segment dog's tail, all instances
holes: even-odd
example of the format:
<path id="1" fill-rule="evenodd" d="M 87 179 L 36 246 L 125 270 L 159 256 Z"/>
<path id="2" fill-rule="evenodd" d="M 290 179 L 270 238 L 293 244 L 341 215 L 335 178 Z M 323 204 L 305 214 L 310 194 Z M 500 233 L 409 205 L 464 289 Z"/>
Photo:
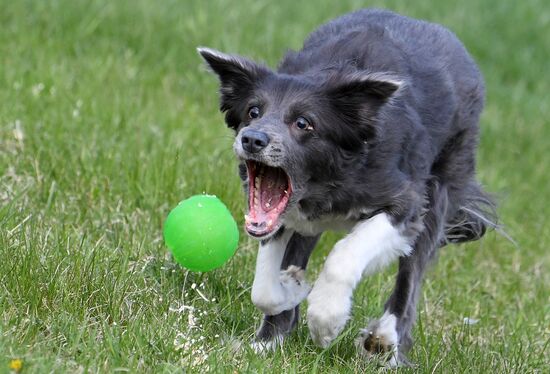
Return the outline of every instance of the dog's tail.
<path id="1" fill-rule="evenodd" d="M 473 181 L 466 187 L 463 201 L 458 208 L 455 214 L 447 223 L 445 227 L 445 243 L 460 243 L 478 240 L 490 229 L 495 229 L 501 233 L 510 240 L 512 239 L 502 230 L 498 223 L 498 217 L 496 211 L 496 205 L 492 196 L 485 192 L 477 182 Z"/>

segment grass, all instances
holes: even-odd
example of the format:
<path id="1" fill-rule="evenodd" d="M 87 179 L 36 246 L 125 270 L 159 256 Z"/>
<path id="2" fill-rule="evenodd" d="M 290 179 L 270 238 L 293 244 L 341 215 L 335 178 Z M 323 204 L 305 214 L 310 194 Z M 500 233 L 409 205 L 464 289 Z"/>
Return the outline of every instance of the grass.
<path id="1" fill-rule="evenodd" d="M 165 372 L 180 371 L 199 372 L 359 372 L 378 368 L 358 358 L 352 344 L 357 330 L 378 314 L 391 289 L 395 267 L 364 281 L 355 294 L 354 317 L 339 340 L 327 350 L 320 350 L 309 341 L 307 328 L 302 324 L 280 351 L 262 358 L 237 345 L 252 338 L 260 316 L 249 300 L 257 244 L 242 234 L 238 253 L 224 268 L 205 274 L 187 273 L 167 258 L 161 235 L 162 221 L 171 207 L 184 197 L 206 191 L 223 199 L 242 225 L 244 205 L 231 148 L 231 135 L 217 110 L 217 80 L 206 72 L 194 50 L 198 44 L 243 54 L 274 65 L 287 48 L 299 48 L 305 36 L 323 21 L 365 5 L 359 1 L 321 2 L 213 1 L 0 1 L 0 265 L 0 373 L 9 371 L 9 359 L 21 358 L 25 372 Z M 550 329 L 550 254 L 549 206 L 550 93 L 550 9 L 546 0 L 434 2 L 430 1 L 377 0 L 367 3 L 445 24 L 459 35 L 478 62 L 487 80 L 488 91 L 479 156 L 479 177 L 489 190 L 501 195 L 500 216 L 518 247 L 494 233 L 470 245 L 446 247 L 425 282 L 411 359 L 418 364 L 417 372 L 542 372 L 548 370 Z M 338 235 L 326 234 L 312 259 L 310 276 L 314 276 Z M 477 324 L 464 325 L 464 317 L 480 320 Z"/>

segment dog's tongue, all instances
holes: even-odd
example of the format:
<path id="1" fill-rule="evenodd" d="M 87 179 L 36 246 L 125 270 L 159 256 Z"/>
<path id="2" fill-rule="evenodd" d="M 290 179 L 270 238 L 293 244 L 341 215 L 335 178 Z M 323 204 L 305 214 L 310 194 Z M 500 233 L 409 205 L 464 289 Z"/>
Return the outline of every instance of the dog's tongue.
<path id="1" fill-rule="evenodd" d="M 254 236 L 264 236 L 276 229 L 279 225 L 279 217 L 286 207 L 288 203 L 290 195 L 290 187 L 288 178 L 285 172 L 279 168 L 275 168 L 260 164 L 248 164 L 250 181 L 249 212 L 245 218 L 247 231 Z"/>
<path id="2" fill-rule="evenodd" d="M 269 212 L 279 205 L 284 195 L 287 188 L 287 179 L 285 173 L 279 168 L 266 167 L 263 171 L 259 188 L 260 188 L 260 197 L 261 209 L 266 212 Z"/>

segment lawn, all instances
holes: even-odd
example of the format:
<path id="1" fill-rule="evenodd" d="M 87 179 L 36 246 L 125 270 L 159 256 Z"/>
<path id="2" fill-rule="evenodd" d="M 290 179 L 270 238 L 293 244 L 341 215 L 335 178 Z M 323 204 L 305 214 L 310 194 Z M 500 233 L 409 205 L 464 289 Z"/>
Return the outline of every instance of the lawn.
<path id="1" fill-rule="evenodd" d="M 218 111 L 217 80 L 206 71 L 194 48 L 201 45 L 238 53 L 275 65 L 287 48 L 298 49 L 306 35 L 318 25 L 338 15 L 367 5 L 382 7 L 444 24 L 460 37 L 481 67 L 487 83 L 487 104 L 483 115 L 478 167 L 480 181 L 500 198 L 500 220 L 517 245 L 493 231 L 480 242 L 445 248 L 425 281 L 411 355 L 418 372 L 526 373 L 548 371 L 550 331 L 550 122 L 550 5 L 547 0 L 465 0 L 460 2 L 410 1 L 241 1 L 16 1 L 0 0 L 0 373 L 8 372 L 10 359 L 21 358 L 24 372 L 173 372 L 178 371 L 201 372 L 359 372 L 377 369 L 377 364 L 359 359 L 352 344 L 358 330 L 379 314 L 392 286 L 396 266 L 363 282 L 355 294 L 354 317 L 339 340 L 325 351 L 314 346 L 303 323 L 279 351 L 262 358 L 247 348 L 261 317 L 249 299 L 257 244 L 242 233 L 238 252 L 224 268 L 202 274 L 185 272 L 168 257 L 161 236 L 163 219 L 176 203 L 187 196 L 204 192 L 217 195 L 226 203 L 242 228 L 244 204 L 231 148 L 232 136 Z M 313 256 L 309 276 L 313 279 L 338 235 L 326 234 Z M 478 322 L 465 325 L 465 317 Z"/>

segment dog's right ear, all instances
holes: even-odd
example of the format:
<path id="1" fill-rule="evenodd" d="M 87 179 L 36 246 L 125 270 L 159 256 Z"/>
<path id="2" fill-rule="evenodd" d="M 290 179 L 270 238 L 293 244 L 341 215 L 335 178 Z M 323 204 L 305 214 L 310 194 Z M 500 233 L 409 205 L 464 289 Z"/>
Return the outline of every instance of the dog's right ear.
<path id="1" fill-rule="evenodd" d="M 236 110 L 240 104 L 248 98 L 259 81 L 272 73 L 268 68 L 245 58 L 238 56 L 226 54 L 212 49 L 200 47 L 196 49 L 202 57 L 213 71 L 218 75 L 220 82 L 220 110 L 226 113 L 226 121 L 229 127 L 236 129 L 241 120 L 237 118 Z"/>

